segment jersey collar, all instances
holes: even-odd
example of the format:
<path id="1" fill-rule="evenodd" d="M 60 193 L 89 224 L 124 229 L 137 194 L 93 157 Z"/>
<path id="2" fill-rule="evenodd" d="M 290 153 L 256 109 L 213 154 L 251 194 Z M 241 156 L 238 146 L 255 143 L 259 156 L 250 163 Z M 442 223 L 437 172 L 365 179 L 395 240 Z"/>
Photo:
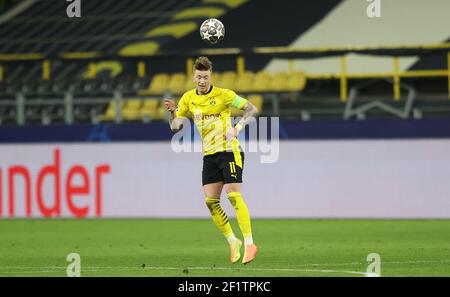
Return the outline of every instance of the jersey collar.
<path id="1" fill-rule="evenodd" d="M 211 85 L 207 93 L 201 95 L 206 95 L 210 93 L 211 93 L 211 92 L 213 88 L 213 86 Z M 195 91 L 197 95 L 201 96 L 198 92 L 197 90 Z"/>

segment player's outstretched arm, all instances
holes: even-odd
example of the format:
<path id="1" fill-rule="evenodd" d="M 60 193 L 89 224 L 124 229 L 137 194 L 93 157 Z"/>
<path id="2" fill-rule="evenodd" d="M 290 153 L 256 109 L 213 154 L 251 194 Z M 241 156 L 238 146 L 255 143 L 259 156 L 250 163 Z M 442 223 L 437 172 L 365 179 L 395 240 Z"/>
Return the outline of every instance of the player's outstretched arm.
<path id="1" fill-rule="evenodd" d="M 166 107 L 170 114 L 169 123 L 171 130 L 175 133 L 182 129 L 182 119 L 176 117 L 176 106 L 175 102 L 171 99 L 164 99 L 164 102 Z"/>
<path id="2" fill-rule="evenodd" d="M 241 109 L 245 111 L 244 112 L 242 119 L 236 124 L 236 126 L 231 129 L 227 131 L 226 137 L 229 141 L 236 137 L 239 133 L 250 121 L 254 119 L 254 115 L 259 111 L 257 109 L 251 102 L 247 101 Z"/>

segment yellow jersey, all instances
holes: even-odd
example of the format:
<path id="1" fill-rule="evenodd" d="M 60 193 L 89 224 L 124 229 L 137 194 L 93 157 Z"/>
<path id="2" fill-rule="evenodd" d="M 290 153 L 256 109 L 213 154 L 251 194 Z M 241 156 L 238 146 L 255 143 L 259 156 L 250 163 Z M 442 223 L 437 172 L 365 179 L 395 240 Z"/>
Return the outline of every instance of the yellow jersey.
<path id="1" fill-rule="evenodd" d="M 226 132 L 232 128 L 231 117 L 231 106 L 240 109 L 246 104 L 247 100 L 239 96 L 232 90 L 211 86 L 209 92 L 203 95 L 199 95 L 195 89 L 189 91 L 183 94 L 177 106 L 176 116 L 181 118 L 188 117 L 192 118 L 202 138 L 204 154 L 209 155 L 219 152 L 232 152 L 236 154 L 240 153 L 238 140 L 235 138 L 231 141 L 226 141 Z"/>

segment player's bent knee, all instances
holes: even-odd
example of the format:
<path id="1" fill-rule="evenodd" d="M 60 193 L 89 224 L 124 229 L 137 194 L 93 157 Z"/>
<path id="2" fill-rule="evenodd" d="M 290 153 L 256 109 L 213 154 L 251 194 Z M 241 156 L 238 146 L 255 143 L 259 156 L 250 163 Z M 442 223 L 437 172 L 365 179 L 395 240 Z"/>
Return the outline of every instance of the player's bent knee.
<path id="1" fill-rule="evenodd" d="M 234 191 L 236 192 L 228 192 L 227 195 L 229 200 L 233 206 L 234 207 L 236 207 L 237 199 L 240 199 L 238 198 L 242 196 L 241 195 L 240 192 Z"/>
<path id="2" fill-rule="evenodd" d="M 205 197 L 205 202 L 207 206 L 210 210 L 213 210 L 214 206 L 217 206 L 215 205 L 220 204 L 220 198 Z"/>
<path id="3" fill-rule="evenodd" d="M 227 192 L 227 195 L 229 199 L 231 199 L 241 196 L 241 195 L 240 191 L 229 191 L 231 192 Z"/>

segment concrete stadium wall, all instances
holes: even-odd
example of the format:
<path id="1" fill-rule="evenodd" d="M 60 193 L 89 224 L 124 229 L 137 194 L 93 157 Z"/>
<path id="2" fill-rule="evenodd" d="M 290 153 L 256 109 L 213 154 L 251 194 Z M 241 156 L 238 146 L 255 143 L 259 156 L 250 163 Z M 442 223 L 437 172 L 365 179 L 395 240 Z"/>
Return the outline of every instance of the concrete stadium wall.
<path id="1" fill-rule="evenodd" d="M 279 158 L 276 163 L 260 163 L 262 153 L 246 153 L 244 174 L 243 194 L 253 217 L 340 218 L 450 218 L 450 139 L 425 139 L 421 140 L 342 140 L 280 141 Z M 209 213 L 204 203 L 201 182 L 202 153 L 176 153 L 171 150 L 170 142 L 130 142 L 101 144 L 0 144 L 0 218 L 34 217 L 90 217 L 208 217 Z M 235 216 L 229 203 L 223 193 L 223 204 L 229 215 Z"/>

